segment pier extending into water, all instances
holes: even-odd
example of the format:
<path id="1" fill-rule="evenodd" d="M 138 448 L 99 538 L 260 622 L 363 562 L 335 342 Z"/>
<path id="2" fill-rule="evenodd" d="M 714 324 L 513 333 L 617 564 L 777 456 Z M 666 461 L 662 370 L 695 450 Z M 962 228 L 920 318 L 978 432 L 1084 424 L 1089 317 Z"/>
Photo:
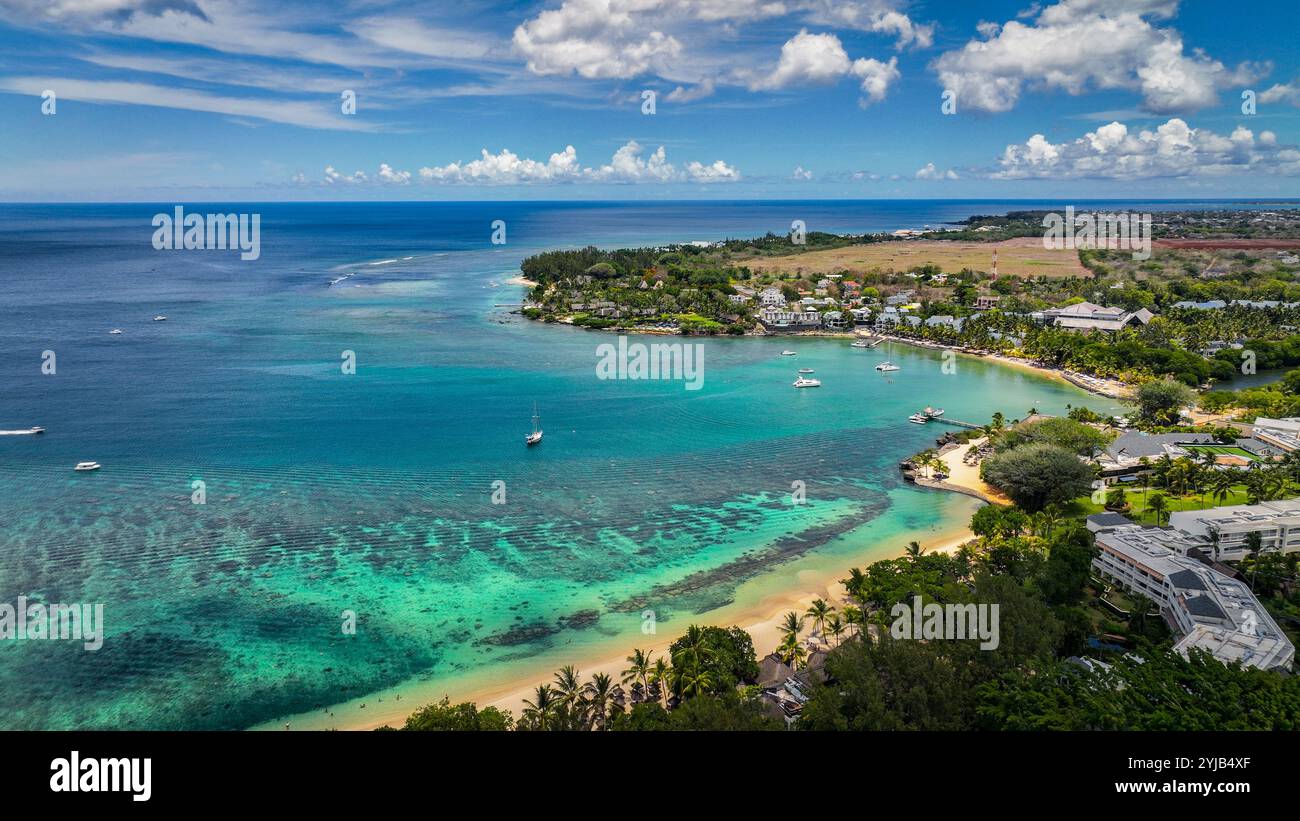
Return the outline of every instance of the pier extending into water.
<path id="1" fill-rule="evenodd" d="M 982 430 L 986 426 L 978 424 L 957 420 L 945 416 L 943 417 L 930 417 L 928 421 L 938 422 L 975 430 Z"/>

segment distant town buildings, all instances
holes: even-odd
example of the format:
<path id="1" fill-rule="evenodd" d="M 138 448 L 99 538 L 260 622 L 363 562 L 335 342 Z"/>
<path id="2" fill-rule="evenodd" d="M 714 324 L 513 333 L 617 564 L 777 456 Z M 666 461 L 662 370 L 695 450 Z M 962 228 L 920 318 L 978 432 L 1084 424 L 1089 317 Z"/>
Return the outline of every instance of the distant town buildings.
<path id="1" fill-rule="evenodd" d="M 786 298 L 780 289 L 773 287 L 768 287 L 759 294 L 759 303 L 764 308 L 777 308 L 786 306 Z"/>

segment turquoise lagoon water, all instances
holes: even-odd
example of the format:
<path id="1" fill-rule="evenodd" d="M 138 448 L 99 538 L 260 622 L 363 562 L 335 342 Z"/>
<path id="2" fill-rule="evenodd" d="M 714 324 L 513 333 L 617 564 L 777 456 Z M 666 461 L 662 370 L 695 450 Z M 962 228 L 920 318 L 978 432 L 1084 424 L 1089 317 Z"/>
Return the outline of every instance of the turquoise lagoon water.
<path id="1" fill-rule="evenodd" d="M 44 425 L 45 436 L 0 436 L 0 601 L 103 602 L 107 637 L 97 653 L 70 641 L 0 641 L 2 728 L 244 728 L 418 681 L 434 688 L 467 676 L 504 676 L 533 659 L 634 634 L 647 607 L 670 635 L 693 617 L 735 601 L 737 586 L 811 558 L 893 551 L 910 538 L 949 529 L 973 510 L 972 500 L 904 485 L 895 464 L 933 441 L 943 428 L 908 424 L 906 416 L 928 403 L 968 420 L 1113 404 L 1028 373 L 965 357 L 945 375 L 940 353 L 894 346 L 858 351 L 839 339 L 705 339 L 703 389 L 672 382 L 597 380 L 597 347 L 613 335 L 529 322 L 512 313 L 524 290 L 508 283 L 522 257 L 541 248 L 666 242 L 777 232 L 795 216 L 827 230 L 879 230 L 1028 205 L 988 203 L 604 204 L 227 205 L 262 213 L 262 260 L 245 263 L 219 252 L 167 253 L 150 248 L 150 216 L 171 206 L 0 206 L 0 430 Z M 536 401 L 546 441 L 532 450 L 522 445 Z M 797 367 L 814 367 L 823 388 L 791 388 Z M 506 219 L 510 242 L 502 248 L 487 243 L 492 219 Z M 72 465 L 91 458 L 105 465 L 97 474 L 73 474 Z M 790 504 L 794 481 L 806 482 L 807 505 Z M 46 349 L 57 354 L 57 374 L 39 371 Z M 341 631 L 344 610 L 357 613 L 356 636 Z M 886 357 L 903 367 L 888 377 L 873 370 Z M 195 480 L 206 483 L 206 505 L 190 501 Z M 356 354 L 356 374 L 341 373 L 344 350 Z"/>

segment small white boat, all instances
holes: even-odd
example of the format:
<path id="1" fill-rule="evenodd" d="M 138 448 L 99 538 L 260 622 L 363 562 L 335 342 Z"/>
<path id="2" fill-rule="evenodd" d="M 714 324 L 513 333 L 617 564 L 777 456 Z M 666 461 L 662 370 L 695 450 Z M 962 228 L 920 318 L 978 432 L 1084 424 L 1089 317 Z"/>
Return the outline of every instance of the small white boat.
<path id="1" fill-rule="evenodd" d="M 527 446 L 532 446 L 538 444 L 542 440 L 543 432 L 539 424 L 540 420 L 535 403 L 534 412 L 532 419 L 532 432 L 526 435 L 525 440 Z"/>
<path id="2" fill-rule="evenodd" d="M 851 347 L 856 348 L 868 348 L 873 347 L 865 340 L 860 340 L 862 339 L 854 341 L 851 345 Z"/>
<path id="3" fill-rule="evenodd" d="M 890 362 L 886 361 L 877 365 L 875 369 L 881 372 L 891 372 L 900 371 L 902 368 Z"/>
<path id="4" fill-rule="evenodd" d="M 797 373 L 804 374 L 810 374 L 815 372 L 815 370 L 811 368 L 801 368 Z"/>
<path id="5" fill-rule="evenodd" d="M 937 418 L 943 416 L 945 412 L 943 408 L 934 408 L 927 406 L 924 410 L 924 414 L 929 418 Z"/>
<path id="6" fill-rule="evenodd" d="M 800 376 L 792 383 L 795 388 L 803 388 L 820 387 L 821 383 L 819 380 Z"/>
<path id="7" fill-rule="evenodd" d="M 89 461 L 78 462 L 73 471 L 81 472 L 85 472 L 98 470 L 102 466 L 97 462 Z"/>
<path id="8" fill-rule="evenodd" d="M 32 434 L 43 434 L 46 430 L 42 427 L 38 426 L 34 426 L 28 431 Z"/>
<path id="9" fill-rule="evenodd" d="M 912 423 L 918 424 L 922 424 L 922 425 L 927 423 L 927 418 L 921 414 L 917 413 L 909 417 L 908 421 Z"/>
<path id="10" fill-rule="evenodd" d="M 122 329 L 116 328 L 109 331 L 110 335 L 119 335 L 123 333 Z"/>
<path id="11" fill-rule="evenodd" d="M 154 322 L 161 321 L 167 321 L 167 316 L 159 314 L 161 315 L 156 315 L 153 319 Z"/>
<path id="12" fill-rule="evenodd" d="M 782 356 L 793 356 L 797 355 L 797 352 L 789 350 L 783 350 L 781 353 Z"/>

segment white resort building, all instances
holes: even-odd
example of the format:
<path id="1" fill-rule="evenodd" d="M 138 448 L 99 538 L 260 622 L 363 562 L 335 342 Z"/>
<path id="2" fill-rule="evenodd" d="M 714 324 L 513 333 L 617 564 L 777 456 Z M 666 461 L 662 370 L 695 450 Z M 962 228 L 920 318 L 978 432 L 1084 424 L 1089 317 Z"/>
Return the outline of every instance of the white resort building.
<path id="1" fill-rule="evenodd" d="M 1132 312 L 1116 307 L 1106 307 L 1087 302 L 1082 302 L 1062 308 L 1050 309 L 1037 314 L 1043 321 L 1065 329 L 1084 331 L 1090 330 L 1117 331 L 1129 325 L 1147 325 L 1155 315 L 1145 308 Z"/>
<path id="2" fill-rule="evenodd" d="M 1155 602 L 1169 626 L 1180 636 L 1173 649 L 1186 656 L 1192 648 L 1202 649 L 1226 664 L 1238 662 L 1247 667 L 1288 670 L 1295 656 L 1294 646 L 1245 584 L 1186 554 L 1189 548 L 1201 546 L 1185 534 L 1169 529 L 1143 527 L 1131 524 L 1100 528 L 1096 535 L 1098 554 L 1092 565 L 1100 576 Z"/>
<path id="3" fill-rule="evenodd" d="M 1263 502 L 1259 504 L 1230 506 L 1201 510 L 1173 512 L 1170 516 L 1170 525 L 1185 534 L 1205 541 L 1197 546 L 1217 561 L 1244 559 L 1248 553 L 1246 542 L 1249 533 L 1259 533 L 1261 552 L 1280 552 L 1286 554 L 1300 552 L 1300 499 L 1287 500 Z"/>

